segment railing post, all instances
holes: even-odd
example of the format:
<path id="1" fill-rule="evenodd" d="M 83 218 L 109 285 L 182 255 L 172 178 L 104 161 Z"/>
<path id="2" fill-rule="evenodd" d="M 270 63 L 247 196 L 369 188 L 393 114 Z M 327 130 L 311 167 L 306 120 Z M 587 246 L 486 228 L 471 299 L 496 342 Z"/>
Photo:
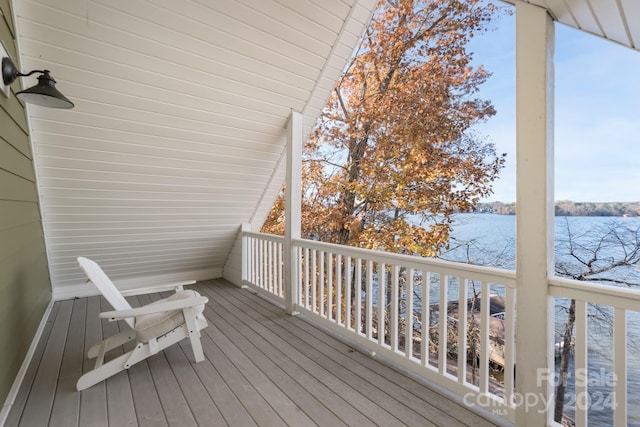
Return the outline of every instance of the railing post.
<path id="1" fill-rule="evenodd" d="M 548 291 L 548 279 L 554 272 L 553 245 L 554 222 L 553 161 L 553 66 L 554 24 L 546 9 L 523 2 L 516 2 L 516 142 L 517 146 L 516 285 L 517 289 L 516 302 L 516 371 L 515 380 L 517 393 L 515 419 L 517 426 L 546 426 L 552 417 L 553 407 L 548 400 L 553 398 L 553 317 L 552 300 Z"/>
<path id="2" fill-rule="evenodd" d="M 241 268 L 241 276 L 242 286 L 246 286 L 246 284 L 249 280 L 250 268 L 251 268 L 250 264 L 251 260 L 250 254 L 250 250 L 248 242 L 248 237 L 244 233 L 252 231 L 251 224 L 246 223 L 241 225 L 241 251 L 242 255 Z"/>
<path id="3" fill-rule="evenodd" d="M 287 161 L 286 166 L 285 223 L 284 257 L 284 268 L 285 272 L 284 295 L 287 314 L 296 315 L 295 307 L 298 302 L 299 260 L 297 249 L 292 240 L 301 238 L 301 214 L 302 192 L 301 178 L 302 164 L 301 160 L 302 152 L 302 117 L 300 113 L 292 111 L 288 120 L 286 133 L 287 139 L 286 157 Z"/>

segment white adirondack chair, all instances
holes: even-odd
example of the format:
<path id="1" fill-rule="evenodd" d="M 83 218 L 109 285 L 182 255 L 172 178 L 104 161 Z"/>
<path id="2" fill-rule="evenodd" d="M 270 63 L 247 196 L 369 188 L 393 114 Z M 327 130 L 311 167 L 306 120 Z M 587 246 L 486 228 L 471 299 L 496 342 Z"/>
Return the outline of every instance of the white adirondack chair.
<path id="1" fill-rule="evenodd" d="M 99 318 L 106 318 L 110 321 L 124 320 L 131 328 L 107 338 L 91 347 L 88 352 L 88 359 L 96 358 L 94 369 L 81 376 L 77 383 L 77 390 L 81 391 L 96 384 L 178 342 L 185 338 L 190 339 L 196 363 L 205 360 L 200 339 L 200 331 L 208 325 L 203 313 L 204 306 L 208 300 L 195 291 L 182 289 L 184 285 L 192 284 L 196 281 L 187 281 L 174 284 L 124 292 L 120 292 L 96 262 L 80 256 L 77 260 L 89 279 L 99 290 L 114 309 L 114 311 L 99 313 Z M 134 308 L 126 301 L 125 296 L 164 291 L 174 289 L 174 295 L 139 308 Z M 136 339 L 136 345 L 134 349 L 105 363 L 105 352 Z"/>

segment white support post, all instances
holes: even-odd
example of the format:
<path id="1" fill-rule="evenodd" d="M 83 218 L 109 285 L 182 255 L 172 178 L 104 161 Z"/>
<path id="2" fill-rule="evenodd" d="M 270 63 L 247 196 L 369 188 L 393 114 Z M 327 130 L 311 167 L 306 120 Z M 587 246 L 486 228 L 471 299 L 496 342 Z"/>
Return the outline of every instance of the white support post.
<path id="1" fill-rule="evenodd" d="M 243 234 L 246 232 L 250 232 L 252 228 L 251 224 L 246 223 L 241 225 L 241 250 L 242 254 L 241 271 L 241 286 L 245 287 L 247 282 L 249 281 L 249 271 L 251 267 L 251 258 L 250 249 L 248 243 L 248 237 Z"/>
<path id="2" fill-rule="evenodd" d="M 554 24 L 545 9 L 523 2 L 516 3 L 516 100 L 517 181 L 516 250 L 517 263 L 516 276 L 517 289 L 516 302 L 516 394 L 524 398 L 517 400 L 515 419 L 517 426 L 545 426 L 553 416 L 553 405 L 544 406 L 553 395 L 553 320 L 552 299 L 548 293 L 548 277 L 554 272 L 553 245 L 554 238 L 553 145 L 553 64 Z M 523 404 L 534 401 L 534 396 L 537 403 Z"/>
<path id="3" fill-rule="evenodd" d="M 302 199 L 301 174 L 302 164 L 301 160 L 302 154 L 302 117 L 300 113 L 292 111 L 287 124 L 286 133 L 287 140 L 286 155 L 286 173 L 285 216 L 286 220 L 285 229 L 284 256 L 285 278 L 284 295 L 287 314 L 296 315 L 295 307 L 298 302 L 299 260 L 296 249 L 292 243 L 292 239 L 299 239 L 301 235 L 301 207 Z"/>

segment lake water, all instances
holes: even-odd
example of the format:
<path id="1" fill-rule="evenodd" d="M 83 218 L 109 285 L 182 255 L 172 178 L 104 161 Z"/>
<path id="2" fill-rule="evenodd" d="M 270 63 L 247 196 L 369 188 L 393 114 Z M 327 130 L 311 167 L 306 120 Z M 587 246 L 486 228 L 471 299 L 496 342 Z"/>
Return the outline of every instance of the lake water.
<path id="1" fill-rule="evenodd" d="M 515 216 L 490 214 L 458 214 L 455 219 L 450 248 L 441 257 L 450 260 L 510 269 L 515 269 Z M 601 236 L 613 225 L 621 229 L 628 228 L 632 230 L 640 228 L 640 218 L 586 217 L 555 217 L 556 264 L 563 263 L 575 272 L 580 267 L 569 254 L 569 233 L 571 233 L 574 249 L 581 256 L 588 256 L 590 250 L 600 244 L 600 254 L 604 259 L 603 264 L 609 262 L 608 258 L 620 257 L 622 249 L 619 241 L 601 240 Z M 606 316 L 610 313 L 607 308 L 600 311 L 591 306 L 589 325 L 588 383 L 589 399 L 585 406 L 589 408 L 588 416 L 589 425 L 604 426 L 613 424 L 611 405 L 612 401 L 612 340 L 610 328 L 595 320 L 596 316 Z M 629 348 L 627 354 L 628 426 L 640 426 L 640 360 L 637 349 L 640 345 L 640 314 L 636 312 L 627 312 Z M 612 271 L 616 278 L 640 283 L 640 265 Z M 565 413 L 573 417 L 576 399 L 572 374 L 568 381 Z M 558 300 L 556 306 L 556 332 L 561 331 L 566 316 L 563 308 L 568 305 L 568 301 Z M 578 404 L 585 403 L 578 400 Z"/>

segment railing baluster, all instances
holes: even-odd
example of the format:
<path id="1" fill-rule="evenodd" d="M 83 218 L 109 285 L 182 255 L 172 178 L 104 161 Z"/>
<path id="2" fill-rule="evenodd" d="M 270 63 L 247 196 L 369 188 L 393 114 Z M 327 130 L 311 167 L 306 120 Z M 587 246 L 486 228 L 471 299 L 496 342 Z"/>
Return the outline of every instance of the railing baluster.
<path id="1" fill-rule="evenodd" d="M 361 289 L 362 283 L 362 260 L 359 258 L 357 258 L 355 268 L 356 268 L 355 287 L 354 291 L 356 292 L 355 298 L 356 310 L 356 317 L 355 321 L 356 331 L 358 334 L 362 334 L 362 293 Z"/>
<path id="2" fill-rule="evenodd" d="M 340 325 L 342 324 L 342 269 L 343 257 L 339 253 L 336 257 L 335 267 L 336 269 L 336 306 L 335 313 L 336 323 Z"/>
<path id="3" fill-rule="evenodd" d="M 439 310 L 439 314 L 438 343 L 439 341 L 438 350 L 439 351 L 438 358 L 438 370 L 441 375 L 446 374 L 447 358 L 447 322 L 448 318 L 447 315 L 448 308 L 447 301 L 449 278 L 450 277 L 441 273 L 440 278 L 440 287 Z"/>
<path id="4" fill-rule="evenodd" d="M 373 260 L 367 260 L 366 283 L 366 288 L 365 301 L 366 307 L 365 311 L 366 317 L 366 337 L 371 340 L 372 338 L 372 305 L 373 277 Z"/>
<path id="5" fill-rule="evenodd" d="M 283 279 L 284 275 L 284 246 L 281 242 L 278 245 L 278 295 L 284 298 L 284 289 L 283 291 L 284 283 Z M 296 274 L 295 276 L 298 283 L 299 281 L 300 277 L 298 269 L 300 265 L 300 254 L 299 247 L 296 251 L 296 259 L 294 268 L 296 268 Z M 297 294 L 298 298 L 297 304 L 300 304 L 300 293 L 298 290 Z M 294 282 L 293 286 L 298 286 L 299 284 Z"/>
<path id="6" fill-rule="evenodd" d="M 514 398 L 514 377 L 515 355 L 515 303 L 516 293 L 515 289 L 507 287 L 506 292 L 504 330 L 505 330 L 504 359 L 505 363 L 504 368 L 504 400 L 506 405 L 513 408 Z"/>
<path id="7" fill-rule="evenodd" d="M 310 283 L 309 279 L 310 275 L 310 258 L 309 260 L 310 253 L 309 248 L 304 248 L 304 264 L 305 262 L 304 268 L 305 272 L 304 287 L 304 304 L 305 308 L 310 309 L 309 298 L 309 287 Z"/>
<path id="8" fill-rule="evenodd" d="M 421 366 L 426 367 L 429 362 L 429 341 L 430 337 L 429 330 L 429 319 L 430 303 L 429 288 L 431 276 L 430 272 L 423 270 L 421 272 L 422 281 L 421 279 L 421 323 L 422 321 L 421 330 Z M 413 270 L 411 270 L 411 275 L 415 274 Z"/>
<path id="9" fill-rule="evenodd" d="M 488 372 L 490 344 L 489 338 L 490 320 L 490 288 L 488 283 L 483 281 L 481 284 L 481 295 L 480 328 L 480 364 L 479 368 L 480 378 L 479 388 L 481 393 L 488 393 L 489 377 L 489 370 Z"/>
<path id="10" fill-rule="evenodd" d="M 587 381 L 580 381 L 581 376 L 577 374 L 581 372 L 588 374 L 587 356 L 588 346 L 588 337 L 587 304 L 585 301 L 575 300 L 575 342 L 574 346 L 575 356 L 575 368 L 574 378 L 576 378 L 575 385 L 575 400 L 576 426 L 587 426 L 587 418 L 588 414 L 586 402 L 587 402 L 588 390 Z"/>
<path id="11" fill-rule="evenodd" d="M 268 270 L 268 290 L 272 293 L 276 293 L 275 283 L 274 276 L 274 255 L 273 242 L 269 241 L 267 244 L 267 248 Z"/>
<path id="12" fill-rule="evenodd" d="M 317 306 L 317 252 L 315 249 L 311 251 L 311 266 L 312 274 L 311 278 L 312 282 L 311 295 L 311 309 L 314 313 L 318 313 Z"/>
<path id="13" fill-rule="evenodd" d="M 620 427 L 627 426 L 627 337 L 626 310 L 622 308 L 615 308 L 614 314 L 613 361 L 613 369 L 615 377 L 614 394 L 614 427 Z"/>
<path id="14" fill-rule="evenodd" d="M 379 345 L 385 344 L 385 304 L 386 284 L 387 280 L 386 273 L 386 267 L 384 263 L 378 263 L 378 332 L 378 341 Z"/>
<path id="15" fill-rule="evenodd" d="M 326 270 L 327 280 L 327 318 L 333 321 L 333 301 L 334 297 L 333 290 L 333 277 L 334 273 L 333 262 L 333 255 L 330 251 L 327 255 L 327 266 Z"/>
<path id="16" fill-rule="evenodd" d="M 413 269 L 409 272 L 411 273 L 406 282 L 405 299 L 405 305 L 406 309 L 405 314 L 405 354 L 407 358 L 411 358 L 413 355 L 413 301 L 414 273 Z"/>
<path id="17" fill-rule="evenodd" d="M 351 317 L 352 306 L 351 302 L 352 296 L 352 279 L 353 279 L 351 270 L 352 268 L 352 259 L 349 255 L 346 258 L 346 264 L 345 271 L 346 277 L 345 316 L 345 327 L 348 329 L 352 329 L 352 315 Z"/>
<path id="18" fill-rule="evenodd" d="M 467 346 L 467 288 L 468 286 L 467 279 L 463 277 L 458 278 L 459 283 L 458 308 L 458 348 L 457 352 L 458 364 L 458 372 L 457 374 L 458 382 L 462 384 L 466 383 L 467 363 L 467 354 L 466 350 Z"/>
<path id="19" fill-rule="evenodd" d="M 268 272 L 268 267 L 267 250 L 268 242 L 263 240 L 261 247 L 261 256 L 262 274 L 261 287 L 264 289 L 268 289 L 268 279 L 269 281 Z"/>
<path id="20" fill-rule="evenodd" d="M 319 260 L 318 264 L 319 272 L 319 284 L 318 282 L 319 290 L 319 309 L 318 311 L 321 316 L 325 316 L 325 266 L 326 268 L 325 261 L 325 251 L 319 251 Z"/>
<path id="21" fill-rule="evenodd" d="M 390 338 L 391 348 L 395 353 L 398 349 L 398 299 L 399 277 L 400 267 L 394 264 L 392 272 L 391 289 L 390 314 Z"/>

